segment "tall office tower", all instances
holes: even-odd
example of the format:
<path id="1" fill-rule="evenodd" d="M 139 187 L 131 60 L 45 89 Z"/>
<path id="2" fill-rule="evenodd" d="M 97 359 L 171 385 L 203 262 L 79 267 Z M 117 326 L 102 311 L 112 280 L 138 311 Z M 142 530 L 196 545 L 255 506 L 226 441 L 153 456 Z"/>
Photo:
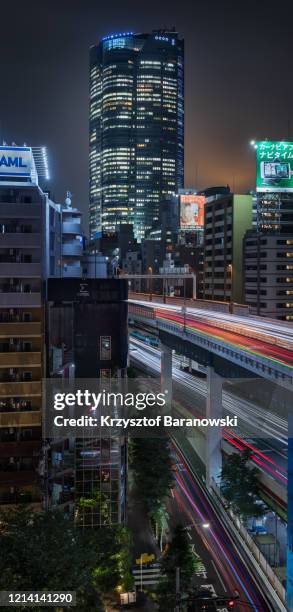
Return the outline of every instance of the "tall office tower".
<path id="1" fill-rule="evenodd" d="M 135 34 L 130 32 L 107 36 L 90 50 L 90 231 L 92 239 L 113 231 L 122 223 L 133 223 L 136 238 L 140 241 L 158 218 L 160 201 L 169 197 L 183 186 L 184 178 L 184 42 L 178 36 L 175 30 L 156 30 L 149 34 Z"/>
<path id="2" fill-rule="evenodd" d="M 243 238 L 246 231 L 251 228 L 252 218 L 252 195 L 238 195 L 230 193 L 229 188 L 212 188 L 205 191 L 206 198 L 205 202 L 204 231 L 204 261 L 203 294 L 204 299 L 243 303 Z"/>

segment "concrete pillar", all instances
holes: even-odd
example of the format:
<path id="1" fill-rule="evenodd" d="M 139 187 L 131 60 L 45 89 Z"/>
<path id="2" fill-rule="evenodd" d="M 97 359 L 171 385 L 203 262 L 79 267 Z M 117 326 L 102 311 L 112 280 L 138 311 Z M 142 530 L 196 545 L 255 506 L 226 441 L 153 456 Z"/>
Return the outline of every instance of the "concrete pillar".
<path id="1" fill-rule="evenodd" d="M 165 393 L 167 392 L 166 397 L 166 406 L 162 409 L 166 414 L 170 413 L 172 406 L 172 349 L 162 343 L 160 344 L 161 351 L 161 391 Z"/>
<path id="2" fill-rule="evenodd" d="M 222 455 L 221 451 L 222 431 L 222 427 L 208 426 L 206 429 L 206 482 L 209 487 L 214 479 L 218 483 L 222 465 Z M 214 368 L 209 366 L 207 369 L 207 389 L 206 412 L 206 418 L 222 418 L 222 377 L 215 372 Z"/>

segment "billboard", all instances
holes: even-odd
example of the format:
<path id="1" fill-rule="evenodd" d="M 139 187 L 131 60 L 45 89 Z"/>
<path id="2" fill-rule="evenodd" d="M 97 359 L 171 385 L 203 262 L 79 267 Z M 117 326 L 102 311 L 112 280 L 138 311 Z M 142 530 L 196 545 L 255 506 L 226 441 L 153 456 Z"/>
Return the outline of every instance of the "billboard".
<path id="1" fill-rule="evenodd" d="M 204 212 L 205 196 L 198 195 L 184 194 L 180 194 L 180 229 L 192 230 L 204 226 Z"/>
<path id="2" fill-rule="evenodd" d="M 264 141 L 256 143 L 256 190 L 259 192 L 293 192 L 293 143 L 280 141 L 278 142 Z"/>
<path id="3" fill-rule="evenodd" d="M 30 177 L 33 169 L 33 162 L 32 149 L 29 147 L 14 147 L 0 146 L 0 176 L 5 177 L 13 177 L 17 176 L 22 177 Z"/>

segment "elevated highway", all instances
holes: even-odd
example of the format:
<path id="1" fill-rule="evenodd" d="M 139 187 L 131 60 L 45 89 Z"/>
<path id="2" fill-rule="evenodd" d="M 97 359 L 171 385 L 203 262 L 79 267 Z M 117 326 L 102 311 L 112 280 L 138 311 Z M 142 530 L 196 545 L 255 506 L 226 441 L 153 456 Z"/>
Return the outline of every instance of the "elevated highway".
<path id="1" fill-rule="evenodd" d="M 264 418 L 263 411 L 260 407 L 236 395 L 233 386 L 228 385 L 222 395 L 223 415 L 233 415 L 237 413 L 239 420 L 239 427 L 233 430 L 226 429 L 222 432 L 223 436 L 221 446 L 223 453 L 227 455 L 233 452 L 242 452 L 248 448 L 251 452 L 251 460 L 253 465 L 259 469 L 259 479 L 264 495 L 282 517 L 286 517 L 287 503 L 287 424 L 284 419 L 267 410 Z M 206 380 L 198 378 L 180 369 L 180 360 L 175 356 L 173 360 L 172 374 L 173 378 L 175 410 L 178 416 L 189 417 L 203 417 L 205 413 L 205 400 L 207 393 L 207 387 Z M 156 348 L 151 347 L 132 337 L 130 341 L 130 355 L 132 363 L 144 371 L 148 371 L 156 376 L 160 373 L 161 361 L 160 351 Z M 192 430 L 188 428 L 184 433 L 190 444 L 194 449 L 202 465 L 202 471 L 205 472 L 206 456 L 206 428 L 197 428 Z"/>
<path id="2" fill-rule="evenodd" d="M 245 376 L 250 373 L 275 382 L 279 385 L 288 389 L 293 390 L 293 330 L 291 326 L 285 323 L 266 319 L 259 317 L 242 316 L 223 312 L 217 312 L 193 306 L 183 306 L 129 299 L 129 318 L 135 322 L 141 322 L 149 327 L 156 328 L 163 343 L 177 350 L 182 354 L 195 359 L 200 363 L 213 366 L 218 373 L 227 377 L 238 376 Z"/>
<path id="3" fill-rule="evenodd" d="M 175 304 L 166 304 L 135 299 L 129 299 L 129 320 L 152 331 L 159 337 L 161 353 L 161 383 L 172 399 L 172 356 L 174 351 L 198 362 L 207 367 L 207 381 L 205 389 L 205 416 L 213 418 L 222 417 L 223 383 L 232 380 L 254 379 L 254 385 L 257 380 L 269 381 L 277 386 L 279 396 L 284 400 L 285 412 L 292 410 L 293 368 L 293 327 L 283 322 L 240 314 L 236 315 L 226 311 L 219 312 L 205 307 L 196 307 L 196 301 L 182 307 L 179 299 Z M 222 460 L 221 449 L 225 447 L 229 436 L 228 444 L 237 447 L 240 440 L 226 433 L 222 442 L 222 429 L 209 427 L 205 434 L 204 449 L 207 483 L 219 477 Z M 270 404 L 263 406 L 263 433 L 272 419 L 271 428 L 275 430 L 271 439 L 277 441 L 279 436 L 276 421 L 268 416 Z M 266 472 L 265 480 L 271 477 L 270 472 L 271 467 L 267 461 L 265 471 L 261 456 L 256 457 L 261 472 Z M 287 413 L 283 418 L 282 444 L 287 436 Z M 285 455 L 279 479 L 283 480 L 277 484 L 284 487 L 286 476 L 283 469 L 286 461 Z M 255 419 L 255 415 L 250 411 L 251 424 Z"/>

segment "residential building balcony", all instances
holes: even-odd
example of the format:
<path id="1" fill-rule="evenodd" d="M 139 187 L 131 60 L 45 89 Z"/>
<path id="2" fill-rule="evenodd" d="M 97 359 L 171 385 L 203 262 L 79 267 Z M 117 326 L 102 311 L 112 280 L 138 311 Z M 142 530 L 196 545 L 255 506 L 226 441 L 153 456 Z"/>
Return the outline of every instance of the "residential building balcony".
<path id="1" fill-rule="evenodd" d="M 13 442 L 9 441 L 5 442 L 2 441 L 0 445 L 0 456 L 1 458 L 5 457 L 9 458 L 10 457 L 34 457 L 38 456 L 41 450 L 41 440 L 24 440 L 22 441 Z"/>
<path id="2" fill-rule="evenodd" d="M 77 265 L 67 265 L 62 268 L 62 277 L 66 278 L 70 277 L 80 278 L 82 275 L 82 271 L 80 263 Z"/>
<path id="3" fill-rule="evenodd" d="M 0 428 L 19 427 L 26 427 L 41 426 L 42 420 L 42 415 L 41 411 L 31 411 L 27 412 L 20 412 L 0 413 Z"/>
<path id="4" fill-rule="evenodd" d="M 10 232 L 1 234 L 1 248 L 22 248 L 20 247 L 29 248 L 40 248 L 41 244 L 41 233 L 32 233 Z"/>
<path id="5" fill-rule="evenodd" d="M 38 505 L 41 504 L 41 495 L 40 491 L 34 490 L 36 491 L 26 491 L 25 489 L 21 490 L 21 489 L 14 492 L 10 492 L 6 490 L 0 490 L 0 505 L 4 504 L 7 505 L 7 504 L 16 505 L 23 503 L 24 504 L 34 504 Z"/>
<path id="6" fill-rule="evenodd" d="M 41 307 L 41 294 L 39 290 L 38 291 L 29 293 L 21 292 L 6 292 L 0 291 L 0 308 L 10 308 L 29 307 L 27 308 L 36 307 Z"/>
<path id="7" fill-rule="evenodd" d="M 0 263 L 0 277 L 20 277 L 39 278 L 41 275 L 41 263 Z"/>
<path id="8" fill-rule="evenodd" d="M 74 242 L 63 243 L 62 248 L 62 252 L 63 256 L 76 256 L 81 257 L 83 253 L 83 248 L 82 244 L 78 241 L 74 241 Z"/>
<path id="9" fill-rule="evenodd" d="M 25 367 L 29 366 L 32 367 L 41 367 L 41 352 L 17 351 L 10 351 L 8 352 L 0 352 L 0 368 Z"/>
<path id="10" fill-rule="evenodd" d="M 42 333 L 42 326 L 41 321 L 35 322 L 0 322 L 0 338 L 9 338 L 13 337 L 22 338 L 30 338 L 41 337 Z"/>
<path id="11" fill-rule="evenodd" d="M 64 221 L 62 225 L 62 233 L 65 234 L 70 234 L 77 235 L 81 234 L 81 227 L 80 223 L 75 222 L 71 221 L 72 222 L 66 221 Z"/>
<path id="12" fill-rule="evenodd" d="M 36 471 L 32 470 L 6 471 L 0 471 L 0 484 L 4 484 L 12 486 L 23 485 L 28 485 L 36 483 L 38 480 L 38 475 Z"/>
<path id="13" fill-rule="evenodd" d="M 7 397 L 30 397 L 41 396 L 42 392 L 42 387 L 41 382 L 39 379 L 38 381 L 12 382 L 0 382 L 0 398 Z"/>

